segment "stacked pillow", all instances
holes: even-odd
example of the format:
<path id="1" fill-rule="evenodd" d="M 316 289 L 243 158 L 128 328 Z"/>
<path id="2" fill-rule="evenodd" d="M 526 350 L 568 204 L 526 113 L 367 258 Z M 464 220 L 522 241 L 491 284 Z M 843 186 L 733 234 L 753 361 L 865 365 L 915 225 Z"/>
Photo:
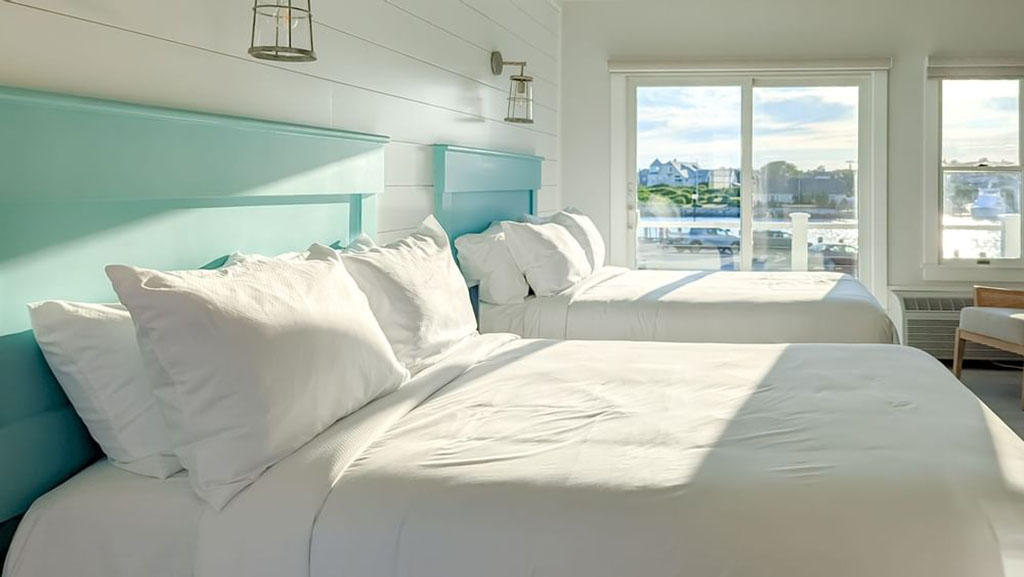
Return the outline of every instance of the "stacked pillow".
<path id="1" fill-rule="evenodd" d="M 195 493 L 218 509 L 262 474 L 265 469 L 303 445 L 334 422 L 402 384 L 409 374 L 395 357 L 362 292 L 340 262 L 266 259 L 215 270 L 164 272 L 117 265 L 107 267 L 107 273 L 119 297 L 131 313 L 143 361 L 166 424 L 174 451 L 187 470 Z"/>
<path id="2" fill-rule="evenodd" d="M 340 260 L 367 296 L 372 309 L 399 360 L 414 374 L 437 362 L 455 345 L 476 333 L 476 321 L 464 279 L 452 257 L 448 236 L 434 217 L 430 216 L 409 236 L 390 244 L 361 251 L 339 251 L 320 245 L 310 246 L 310 259 Z"/>
<path id="3" fill-rule="evenodd" d="M 456 239 L 455 244 L 464 275 L 468 278 L 479 281 L 479 298 L 485 302 L 496 304 L 510 304 L 522 302 L 529 293 L 530 288 L 522 272 L 519 268 L 510 251 L 501 222 L 494 222 L 481 234 L 465 234 Z"/>
<path id="4" fill-rule="evenodd" d="M 269 257 L 236 253 L 222 269 L 166 272 L 116 265 L 106 270 L 122 304 L 101 305 L 52 301 L 29 305 L 37 340 L 52 369 L 93 436 L 115 466 L 162 479 L 185 467 L 196 494 L 219 509 L 265 470 L 341 418 L 401 386 L 411 375 L 440 360 L 454 346 L 477 331 L 465 284 L 452 257 L 446 234 L 431 216 L 411 237 L 379 248 L 365 235 L 341 251 L 315 244 L 309 251 Z"/>
<path id="5" fill-rule="evenodd" d="M 494 223 L 482 233 L 461 236 L 455 241 L 460 263 L 466 276 L 480 282 L 480 297 L 482 301 L 494 304 L 508 304 L 520 302 L 528 295 L 530 288 L 537 296 L 551 296 L 567 290 L 603 266 L 606 254 L 606 248 L 599 232 L 591 220 L 573 209 L 568 208 L 548 217 L 524 215 L 524 223 L 505 221 Z"/>
<path id="6" fill-rule="evenodd" d="M 164 479 L 182 468 L 175 454 L 140 355 L 132 320 L 126 308 L 119 304 L 93 304 L 56 301 L 29 304 L 30 318 L 36 339 L 47 361 L 73 406 L 94 438 L 114 465 L 135 473 Z"/>

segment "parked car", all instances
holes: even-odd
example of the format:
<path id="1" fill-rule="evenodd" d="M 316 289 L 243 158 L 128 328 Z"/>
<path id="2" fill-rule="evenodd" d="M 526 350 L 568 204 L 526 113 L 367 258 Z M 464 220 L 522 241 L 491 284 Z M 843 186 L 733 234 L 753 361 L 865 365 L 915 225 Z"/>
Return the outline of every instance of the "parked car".
<path id="1" fill-rule="evenodd" d="M 855 246 L 839 243 L 819 243 L 811 246 L 808 250 L 809 264 L 812 269 L 821 269 L 852 274 L 856 273 L 858 252 Z"/>
<path id="2" fill-rule="evenodd" d="M 727 229 L 715 227 L 693 227 L 681 235 L 671 235 L 666 238 L 664 243 L 675 248 L 678 252 L 696 252 L 706 249 L 716 249 L 724 253 L 734 253 L 739 251 L 740 245 L 740 238 L 734 235 Z"/>
<path id="3" fill-rule="evenodd" d="M 761 254 L 767 251 L 783 251 L 788 253 L 792 247 L 792 235 L 789 231 L 779 230 L 755 230 L 753 234 L 753 243 L 755 254 Z"/>

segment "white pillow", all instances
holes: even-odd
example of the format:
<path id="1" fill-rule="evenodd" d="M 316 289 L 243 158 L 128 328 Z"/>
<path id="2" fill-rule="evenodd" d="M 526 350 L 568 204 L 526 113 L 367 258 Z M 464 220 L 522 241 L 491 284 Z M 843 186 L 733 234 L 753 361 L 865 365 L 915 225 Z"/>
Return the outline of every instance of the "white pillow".
<path id="1" fill-rule="evenodd" d="M 378 246 L 372 238 L 364 233 L 360 233 L 356 239 L 352 240 L 349 244 L 345 246 L 343 250 L 350 252 L 359 252 L 371 249 Z"/>
<path id="2" fill-rule="evenodd" d="M 553 223 L 540 224 L 520 223 L 505 221 L 501 223 L 508 246 L 515 261 L 538 296 L 551 296 L 572 287 L 592 272 L 582 247 L 563 226 Z"/>
<path id="3" fill-rule="evenodd" d="M 522 303 L 529 292 L 529 286 L 509 251 L 500 223 L 494 223 L 480 234 L 465 234 L 455 240 L 459 261 L 464 274 L 467 278 L 479 281 L 479 297 L 481 301 L 496 304 Z"/>
<path id="4" fill-rule="evenodd" d="M 227 267 L 242 263 L 251 262 L 259 260 L 275 259 L 288 260 L 306 260 L 308 257 L 308 251 L 303 251 L 299 252 L 288 252 L 273 256 L 268 256 L 255 253 L 249 253 L 235 252 L 229 255 L 223 266 Z"/>
<path id="5" fill-rule="evenodd" d="M 551 218 L 551 222 L 558 224 L 566 228 L 573 237 L 583 248 L 593 272 L 597 271 L 604 266 L 606 248 L 600 233 L 590 218 L 578 213 L 571 212 L 567 209 L 556 213 Z"/>
<path id="6" fill-rule="evenodd" d="M 74 408 L 98 444 L 113 464 L 131 472 L 159 478 L 165 478 L 183 468 L 173 452 L 162 416 L 141 359 L 131 318 L 126 309 L 118 304 L 95 304 L 58 301 L 46 301 L 29 304 L 29 314 L 36 339 L 50 367 Z"/>
<path id="7" fill-rule="evenodd" d="M 306 260 L 309 256 L 309 251 L 286 252 L 272 257 L 254 253 L 248 253 L 236 252 L 229 255 L 223 266 L 230 266 L 244 262 L 248 262 L 256 260 L 273 258 L 287 260 Z M 375 241 L 370 237 L 364 233 L 360 233 L 357 237 L 344 247 L 344 251 L 362 251 L 376 246 Z"/>
<path id="8" fill-rule="evenodd" d="M 386 245 L 355 253 L 339 252 L 322 245 L 310 247 L 310 258 L 340 258 L 367 297 L 374 313 L 398 358 L 414 374 L 440 360 L 452 346 L 476 333 L 476 322 L 465 281 L 452 257 L 447 235 L 433 216 L 429 216 L 417 230 L 408 237 Z"/>
<path id="9" fill-rule="evenodd" d="M 398 387 L 409 375 L 394 356 L 361 291 L 339 262 L 267 259 L 215 270 L 162 272 L 112 264 L 106 270 L 115 290 L 133 317 L 140 349 L 177 456 L 189 473 L 191 484 L 199 496 L 219 509 L 278 460 L 285 457 L 339 419 Z"/>

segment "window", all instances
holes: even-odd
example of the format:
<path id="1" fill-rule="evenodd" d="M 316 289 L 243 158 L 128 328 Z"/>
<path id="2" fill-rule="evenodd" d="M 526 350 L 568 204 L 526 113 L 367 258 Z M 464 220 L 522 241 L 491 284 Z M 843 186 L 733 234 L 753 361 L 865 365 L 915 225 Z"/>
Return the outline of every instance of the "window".
<path id="1" fill-rule="evenodd" d="M 943 79 L 941 83 L 941 162 L 939 184 L 941 188 L 940 253 L 941 262 L 989 264 L 994 260 L 1021 261 L 1021 190 L 1022 178 L 1020 154 L 1020 81 L 1009 79 Z"/>
<path id="2" fill-rule="evenodd" d="M 872 168 L 885 160 L 885 111 L 887 74 L 883 70 L 828 73 L 817 70 L 811 72 L 750 74 L 646 74 L 622 79 L 627 115 L 624 124 L 626 179 L 634 184 L 663 158 L 677 159 L 688 177 L 681 182 L 648 180 L 626 193 L 627 223 L 625 262 L 638 268 L 728 270 L 823 270 L 845 272 L 860 277 L 876 295 L 885 295 L 885 257 L 871 249 L 884 239 L 885 176 Z"/>
<path id="3" fill-rule="evenodd" d="M 927 281 L 1017 281 L 1024 266 L 1021 239 L 1024 228 L 1021 218 L 1022 158 L 1022 82 L 1024 78 L 1024 61 L 1002 61 L 980 62 L 975 60 L 929 58 L 925 105 L 926 117 L 925 225 L 923 277 Z"/>

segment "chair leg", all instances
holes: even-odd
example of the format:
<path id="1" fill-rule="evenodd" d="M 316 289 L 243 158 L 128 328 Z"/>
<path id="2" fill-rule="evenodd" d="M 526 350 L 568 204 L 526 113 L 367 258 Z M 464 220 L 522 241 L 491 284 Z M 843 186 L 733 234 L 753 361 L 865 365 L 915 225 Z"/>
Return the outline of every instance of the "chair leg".
<path id="1" fill-rule="evenodd" d="M 1021 410 L 1024 411 L 1024 372 L 1022 372 L 1021 394 Z"/>
<path id="2" fill-rule="evenodd" d="M 963 358 L 966 344 L 966 341 L 961 336 L 960 328 L 956 330 L 956 340 L 954 352 L 953 371 L 954 375 L 959 379 L 962 373 Z"/>

